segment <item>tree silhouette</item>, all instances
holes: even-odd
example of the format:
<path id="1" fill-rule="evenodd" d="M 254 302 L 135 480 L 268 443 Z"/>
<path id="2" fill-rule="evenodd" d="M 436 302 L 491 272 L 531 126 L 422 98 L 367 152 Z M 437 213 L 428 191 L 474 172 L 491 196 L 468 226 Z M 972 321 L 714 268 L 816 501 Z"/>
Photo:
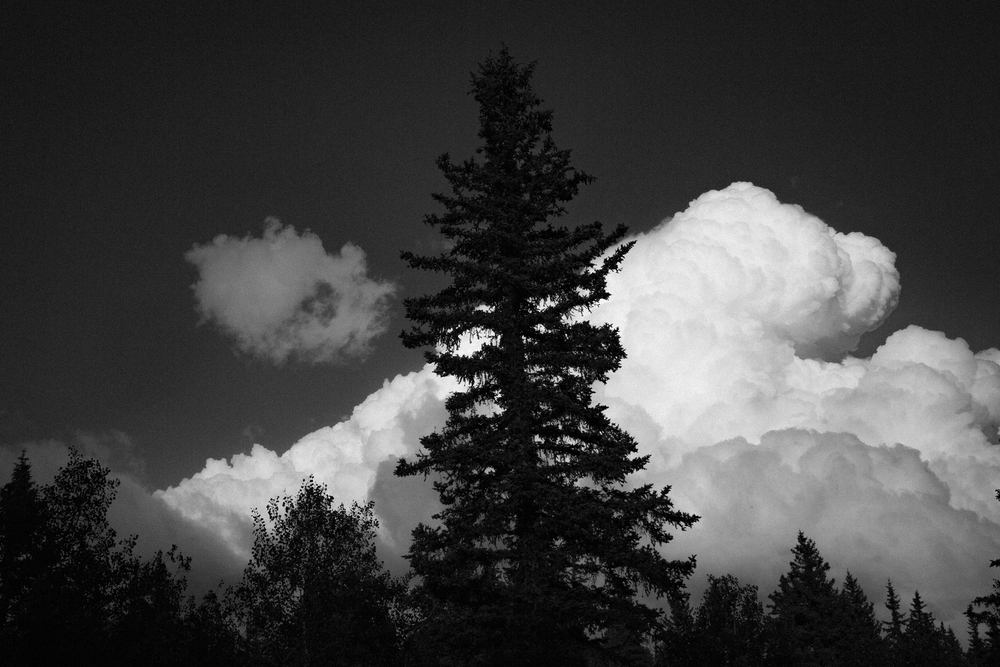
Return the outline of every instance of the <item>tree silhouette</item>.
<path id="1" fill-rule="evenodd" d="M 190 571 L 190 559 L 183 556 L 175 545 L 167 552 L 159 551 L 151 558 L 143 560 L 130 554 L 135 541 L 130 539 L 125 548 L 128 557 L 122 558 L 114 574 L 107 613 L 110 629 L 109 651 L 112 655 L 108 661 L 111 665 L 164 665 L 191 664 L 189 634 L 190 610 L 194 603 L 186 596 L 187 582 L 184 574 Z"/>
<path id="2" fill-rule="evenodd" d="M 978 627 L 981 623 L 986 625 L 986 638 L 982 642 L 979 652 L 984 664 L 995 664 L 1000 663 L 1000 579 L 994 579 L 991 593 L 986 595 L 975 598 L 966 613 L 971 623 L 975 620 L 975 628 L 978 637 Z M 990 561 L 990 567 L 1000 567 L 1000 558 Z M 996 492 L 996 498 L 1000 502 L 1000 488 Z M 982 611 L 973 611 L 973 607 L 982 607 Z"/>
<path id="3" fill-rule="evenodd" d="M 16 620 L 23 615 L 22 607 L 26 604 L 25 595 L 44 572 L 47 565 L 43 559 L 48 517 L 41 493 L 32 478 L 30 463 L 23 450 L 13 470 L 11 481 L 0 489 L 0 643 L 8 643 L 19 631 L 15 626 Z"/>
<path id="4" fill-rule="evenodd" d="M 120 541 L 106 518 L 119 482 L 95 459 L 87 458 L 71 447 L 68 461 L 58 472 L 53 482 L 39 489 L 32 483 L 29 463 L 24 453 L 15 466 L 11 481 L 0 490 L 0 585 L 5 613 L 0 631 L 0 655 L 11 665 L 91 664 L 100 656 L 105 665 L 177 664 L 186 653 L 185 609 L 190 605 L 184 595 L 189 562 L 175 548 L 144 562 L 134 554 L 136 536 Z"/>
<path id="5" fill-rule="evenodd" d="M 875 615 L 874 604 L 870 602 L 860 584 L 848 571 L 842 588 L 839 595 L 839 606 L 832 624 L 836 626 L 837 634 L 836 649 L 840 666 L 875 667 L 887 664 L 888 658 L 887 647 L 881 633 L 882 623 Z"/>
<path id="6" fill-rule="evenodd" d="M 778 652 L 793 664 L 803 666 L 839 664 L 836 648 L 837 638 L 833 621 L 838 605 L 835 581 L 827 576 L 830 566 L 821 556 L 814 541 L 808 538 L 800 531 L 797 537 L 797 544 L 792 550 L 794 557 L 790 564 L 790 571 L 780 576 L 778 589 L 770 594 L 771 613 L 775 620 Z"/>
<path id="7" fill-rule="evenodd" d="M 892 584 L 891 580 L 888 580 L 886 588 L 886 600 L 885 605 L 890 613 L 890 620 L 883 623 L 886 634 L 886 639 L 889 650 L 894 653 L 898 652 L 900 646 L 902 641 L 903 634 L 908 618 L 905 613 L 901 612 L 901 601 L 896 592 Z"/>
<path id="8" fill-rule="evenodd" d="M 716 576 L 708 575 L 709 584 L 697 609 L 687 614 L 680 607 L 679 624 L 672 618 L 671 627 L 672 632 L 664 646 L 658 651 L 657 664 L 666 666 L 701 667 L 756 667 L 769 664 L 770 650 L 767 623 L 756 585 L 743 585 L 732 575 Z"/>
<path id="9" fill-rule="evenodd" d="M 626 488 L 627 477 L 643 468 L 648 458 L 635 456 L 636 441 L 607 418 L 604 406 L 592 404 L 592 387 L 618 368 L 625 355 L 614 327 L 592 325 L 581 316 L 607 297 L 606 276 L 618 268 L 631 243 L 620 244 L 626 231 L 622 225 L 607 235 L 598 222 L 570 228 L 550 223 L 591 177 L 571 167 L 569 151 L 558 149 L 550 136 L 552 111 L 543 111 L 530 83 L 534 65 L 519 66 L 505 48 L 486 59 L 472 77 L 472 93 L 479 106 L 479 156 L 456 164 L 445 154 L 436 162 L 451 186 L 451 195 L 433 195 L 446 211 L 425 218 L 446 237 L 447 250 L 435 256 L 401 255 L 411 267 L 446 274 L 452 282 L 436 294 L 406 300 L 407 315 L 415 326 L 401 337 L 408 348 L 431 347 L 426 356 L 440 375 L 458 378 L 464 387 L 447 398 L 448 421 L 444 429 L 422 438 L 423 451 L 413 460 L 400 461 L 397 475 L 438 474 L 435 487 L 445 508 L 435 516 L 437 526 L 418 526 L 408 558 L 419 580 L 417 591 L 426 619 L 415 638 L 431 657 L 478 664 L 578 664 L 588 653 L 618 653 L 606 636 L 612 629 L 637 641 L 657 628 L 663 612 L 636 600 L 637 589 L 660 596 L 679 589 L 693 568 L 693 560 L 665 561 L 656 548 L 672 539 L 666 527 L 688 528 L 697 518 L 674 510 L 666 489 Z"/>
<path id="10" fill-rule="evenodd" d="M 309 478 L 295 497 L 273 498 L 267 506 L 267 521 L 259 513 L 254 514 L 255 536 L 252 557 L 235 592 L 235 612 L 245 633 L 247 652 L 254 664 L 277 665 L 315 665 L 328 664 L 370 666 L 395 664 L 399 657 L 395 609 L 406 587 L 384 571 L 375 551 L 374 539 L 377 525 L 370 506 L 336 507 L 326 488 Z"/>
<path id="11" fill-rule="evenodd" d="M 16 664 L 72 664 L 83 656 L 108 650 L 111 632 L 110 617 L 117 569 L 131 554 L 118 549 L 117 534 L 107 521 L 107 511 L 114 499 L 118 481 L 109 477 L 110 470 L 102 466 L 96 459 L 86 458 L 75 448 L 71 448 L 68 461 L 57 473 L 53 482 L 39 490 L 45 518 L 44 538 L 33 560 L 42 570 L 24 593 L 5 648 L 17 654 Z M 57 642 L 46 640 L 54 634 L 61 639 Z"/>

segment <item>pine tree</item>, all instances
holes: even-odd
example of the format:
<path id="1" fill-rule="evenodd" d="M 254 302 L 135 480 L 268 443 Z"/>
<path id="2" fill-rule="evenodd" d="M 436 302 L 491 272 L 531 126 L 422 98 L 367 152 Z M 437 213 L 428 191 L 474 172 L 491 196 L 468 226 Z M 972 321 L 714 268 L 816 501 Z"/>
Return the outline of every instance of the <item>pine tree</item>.
<path id="1" fill-rule="evenodd" d="M 945 626 L 942 621 L 938 627 L 937 636 L 938 634 L 941 658 L 937 664 L 940 667 L 965 667 L 968 663 L 965 653 L 956 635 L 950 626 Z"/>
<path id="2" fill-rule="evenodd" d="M 808 538 L 800 531 L 797 538 L 797 545 L 791 550 L 795 557 L 790 563 L 790 572 L 779 577 L 779 588 L 769 596 L 771 602 L 771 613 L 775 620 L 777 649 L 790 664 L 805 666 L 839 664 L 836 645 L 839 631 L 834 622 L 840 605 L 834 579 L 827 577 L 830 566 L 822 557 L 814 541 Z"/>
<path id="3" fill-rule="evenodd" d="M 927 611 L 925 603 L 920 595 L 919 591 L 915 591 L 911 604 L 909 615 L 909 620 L 905 634 L 914 637 L 927 637 L 933 634 L 934 627 L 934 620 L 931 614 Z"/>
<path id="4" fill-rule="evenodd" d="M 841 666 L 873 667 L 885 664 L 888 658 L 886 646 L 881 634 L 882 623 L 875 615 L 873 603 L 869 602 L 866 595 L 859 582 L 848 571 L 840 595 L 840 611 L 835 623 L 839 630 L 837 644 L 837 651 Z"/>
<path id="5" fill-rule="evenodd" d="M 980 665 L 986 665 L 986 647 L 980 634 L 979 627 L 981 621 L 978 615 L 974 611 L 970 603 L 964 613 L 967 619 L 967 632 L 969 640 L 968 657 L 969 664 L 975 667 L 980 667 Z"/>
<path id="6" fill-rule="evenodd" d="M 25 593 L 43 572 L 48 564 L 43 561 L 43 552 L 46 535 L 47 515 L 40 491 L 32 479 L 30 463 L 23 450 L 12 472 L 11 481 L 0 489 L 0 643 L 3 638 L 8 622 L 17 616 Z"/>
<path id="7" fill-rule="evenodd" d="M 607 418 L 604 406 L 592 404 L 592 385 L 606 380 L 625 356 L 616 328 L 591 324 L 581 317 L 607 296 L 606 279 L 631 248 L 622 225 L 607 235 L 598 222 L 571 228 L 550 223 L 591 177 L 570 166 L 570 151 L 558 149 L 551 137 L 552 111 L 543 111 L 530 83 L 534 65 L 518 66 L 505 48 L 485 60 L 472 78 L 472 92 L 479 107 L 479 156 L 454 164 L 446 153 L 436 162 L 451 186 L 451 194 L 433 195 L 446 211 L 424 218 L 447 238 L 448 249 L 436 256 L 401 255 L 412 268 L 445 273 L 452 281 L 440 293 L 406 300 L 407 315 L 416 326 L 401 336 L 407 348 L 432 347 L 425 355 L 440 375 L 458 378 L 464 388 L 447 398 L 448 422 L 443 429 L 421 439 L 423 452 L 398 464 L 397 475 L 436 474 L 435 488 L 444 506 L 434 526 L 419 525 L 408 557 L 419 582 L 417 591 L 426 615 L 415 644 L 433 647 L 433 660 L 446 656 L 456 664 L 579 664 L 587 653 L 602 649 L 602 640 L 610 628 L 638 639 L 657 628 L 663 613 L 634 599 L 638 589 L 660 596 L 681 588 L 695 561 L 667 561 L 656 548 L 672 540 L 666 526 L 686 529 L 697 517 L 674 510 L 666 489 L 626 488 L 628 476 L 642 469 L 649 458 L 636 456 L 636 441 Z"/>
<path id="8" fill-rule="evenodd" d="M 890 613 L 890 620 L 883 622 L 885 627 L 887 645 L 892 653 L 897 653 L 901 644 L 903 635 L 908 619 L 905 614 L 901 612 L 901 601 L 894 589 L 891 580 L 887 581 L 886 607 Z"/>

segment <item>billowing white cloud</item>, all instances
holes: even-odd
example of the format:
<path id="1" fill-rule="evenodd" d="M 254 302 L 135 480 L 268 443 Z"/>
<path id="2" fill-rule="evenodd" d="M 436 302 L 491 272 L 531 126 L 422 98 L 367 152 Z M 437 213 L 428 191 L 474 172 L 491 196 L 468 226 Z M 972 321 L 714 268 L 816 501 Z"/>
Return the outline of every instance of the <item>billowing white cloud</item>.
<path id="1" fill-rule="evenodd" d="M 352 243 L 345 244 L 338 254 L 327 254 L 319 237 L 307 230 L 300 235 L 293 227 L 283 227 L 278 220 L 270 218 L 261 238 L 218 236 L 209 244 L 195 246 L 184 256 L 199 270 L 199 279 L 193 287 L 199 311 L 205 321 L 214 320 L 225 333 L 233 337 L 238 348 L 245 352 L 280 363 L 293 356 L 312 362 L 333 362 L 348 356 L 361 356 L 368 352 L 372 339 L 384 332 L 384 314 L 395 287 L 390 283 L 376 281 L 366 276 L 365 252 Z"/>
<path id="2" fill-rule="evenodd" d="M 637 239 L 637 245 L 628 255 L 621 271 L 608 279 L 612 298 L 596 309 L 592 319 L 617 325 L 629 357 L 607 386 L 606 399 L 645 409 L 665 432 L 693 447 L 739 436 L 757 438 L 768 429 L 802 425 L 819 385 L 848 386 L 861 370 L 846 364 L 828 364 L 855 347 L 861 335 L 879 325 L 895 306 L 900 287 L 892 253 L 876 240 L 859 234 L 841 235 L 797 206 L 779 203 L 771 192 L 742 182 L 723 190 L 706 193 L 691 204 L 690 208 Z"/>
<path id="3" fill-rule="evenodd" d="M 701 573 L 735 573 L 769 593 L 787 566 L 798 529 L 813 538 L 840 575 L 849 568 L 877 601 L 889 575 L 905 597 L 918 588 L 941 619 L 954 622 L 970 599 L 989 590 L 988 560 L 1000 556 L 1000 507 L 992 493 L 1000 484 L 1000 350 L 973 353 L 963 341 L 914 326 L 895 332 L 869 360 L 849 356 L 862 334 L 879 326 L 894 308 L 900 291 L 893 253 L 863 233 L 841 234 L 796 206 L 779 203 L 771 192 L 742 182 L 701 196 L 686 210 L 642 236 L 609 283 L 611 298 L 592 313 L 592 319 L 619 327 L 628 357 L 596 397 L 652 458 L 637 480 L 672 486 L 676 506 L 704 518 L 667 547 L 672 558 L 698 554 Z M 347 421 L 309 435 L 281 456 L 257 446 L 249 456 L 210 462 L 203 471 L 158 495 L 189 518 L 227 534 L 227 526 L 312 473 L 343 501 L 375 499 L 386 542 L 397 551 L 406 547 L 410 528 L 430 515 L 435 498 L 420 480 L 399 480 L 391 475 L 396 457 L 416 453 L 419 437 L 444 423 L 443 399 L 454 386 L 425 369 L 396 378 L 369 397 Z M 245 553 L 249 543 L 233 539 L 234 547 Z"/>
<path id="4" fill-rule="evenodd" d="M 263 508 L 270 498 L 284 494 L 293 495 L 305 478 L 312 474 L 318 482 L 326 484 L 342 503 L 364 502 L 375 485 L 380 465 L 418 450 L 420 437 L 434 430 L 445 419 L 444 400 L 455 384 L 437 377 L 429 367 L 420 372 L 396 377 L 357 406 L 348 420 L 333 426 L 320 429 L 302 439 L 281 456 L 259 445 L 254 445 L 249 455 L 235 455 L 230 461 L 209 459 L 203 470 L 176 486 L 157 493 L 166 503 L 194 522 L 210 527 L 228 539 L 238 553 L 248 556 L 250 544 L 244 537 L 250 530 L 250 508 Z M 391 541 L 391 526 L 385 525 L 384 540 Z"/>

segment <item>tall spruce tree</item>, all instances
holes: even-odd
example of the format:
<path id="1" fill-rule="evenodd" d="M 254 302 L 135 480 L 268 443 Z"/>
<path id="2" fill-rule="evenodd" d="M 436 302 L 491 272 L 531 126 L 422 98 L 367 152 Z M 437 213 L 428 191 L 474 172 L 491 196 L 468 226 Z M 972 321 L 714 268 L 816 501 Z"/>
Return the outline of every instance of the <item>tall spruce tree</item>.
<path id="1" fill-rule="evenodd" d="M 890 651 L 894 654 L 898 654 L 908 619 L 905 613 L 901 611 L 901 601 L 896 592 L 892 584 L 891 580 L 888 580 L 885 606 L 890 611 L 890 620 L 883 623 L 886 634 L 885 638 Z"/>
<path id="2" fill-rule="evenodd" d="M 839 597 L 839 608 L 834 621 L 839 631 L 836 645 L 841 667 L 877 667 L 887 664 L 889 657 L 887 645 L 881 634 L 882 623 L 875 614 L 873 603 L 869 601 L 861 585 L 848 570 Z"/>
<path id="3" fill-rule="evenodd" d="M 12 472 L 11 481 L 0 489 L 0 645 L 4 644 L 9 620 L 17 617 L 25 593 L 50 565 L 44 558 L 47 517 L 45 504 L 40 491 L 32 478 L 30 463 L 23 450 Z"/>
<path id="4" fill-rule="evenodd" d="M 434 474 L 443 509 L 435 517 L 439 525 L 417 527 L 408 557 L 419 582 L 416 590 L 426 616 L 414 645 L 428 650 L 428 661 L 455 664 L 580 664 L 593 653 L 612 653 L 654 631 L 662 620 L 662 612 L 636 599 L 637 590 L 660 596 L 679 590 L 694 567 L 694 559 L 667 561 L 656 548 L 672 540 L 667 527 L 686 529 L 698 518 L 673 509 L 668 488 L 626 487 L 627 476 L 642 469 L 648 458 L 637 456 L 635 440 L 607 418 L 604 406 L 592 404 L 592 386 L 617 369 L 625 355 L 616 328 L 591 324 L 580 316 L 608 297 L 606 276 L 617 269 L 632 244 L 624 242 L 625 226 L 606 234 L 599 222 L 568 228 L 550 222 L 592 177 L 570 166 L 570 151 L 558 149 L 550 136 L 552 112 L 542 110 L 530 83 L 534 65 L 517 65 L 506 48 L 486 59 L 472 78 L 472 93 L 479 106 L 479 156 L 454 164 L 446 153 L 436 162 L 451 186 L 451 194 L 433 195 L 445 212 L 424 218 L 447 238 L 447 250 L 435 256 L 401 255 L 412 268 L 442 272 L 452 283 L 436 294 L 406 300 L 405 306 L 414 327 L 401 335 L 407 348 L 433 347 L 425 355 L 439 375 L 456 377 L 464 386 L 446 400 L 449 417 L 444 428 L 421 439 L 424 452 L 398 464 L 397 475 Z M 474 351 L 459 345 L 472 340 Z"/>
<path id="5" fill-rule="evenodd" d="M 804 667 L 839 665 L 837 641 L 840 629 L 835 626 L 835 615 L 840 605 L 834 579 L 828 577 L 829 565 L 821 555 L 814 541 L 799 531 L 789 572 L 780 576 L 778 589 L 769 595 L 776 637 L 776 650 L 788 663 Z"/>

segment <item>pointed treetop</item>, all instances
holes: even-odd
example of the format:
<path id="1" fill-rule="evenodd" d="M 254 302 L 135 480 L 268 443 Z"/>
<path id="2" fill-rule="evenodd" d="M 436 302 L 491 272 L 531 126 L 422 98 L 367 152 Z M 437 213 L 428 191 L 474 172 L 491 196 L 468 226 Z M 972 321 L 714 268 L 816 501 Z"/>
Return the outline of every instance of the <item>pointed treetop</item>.
<path id="1" fill-rule="evenodd" d="M 831 567 L 822 557 L 814 541 L 806 537 L 803 532 L 799 530 L 796 546 L 791 550 L 795 557 L 790 563 L 790 578 L 799 579 L 805 583 L 830 589 L 831 593 L 836 581 L 827 578 L 827 573 Z"/>
<path id="2" fill-rule="evenodd" d="M 535 109 L 542 101 L 534 92 L 530 84 L 535 68 L 535 62 L 518 66 L 504 44 L 496 56 L 490 54 L 480 66 L 478 73 L 472 73 L 472 93 L 479 106 L 480 131 L 477 135 L 487 143 L 475 151 L 488 157 L 494 154 L 502 154 L 504 148 L 510 149 L 527 144 L 530 139 L 537 139 L 543 133 L 551 132 L 552 111 L 539 111 Z M 512 144 L 509 140 L 521 134 L 510 130 L 523 130 L 510 125 L 513 119 L 533 122 L 532 132 L 520 136 L 521 141 Z"/>

